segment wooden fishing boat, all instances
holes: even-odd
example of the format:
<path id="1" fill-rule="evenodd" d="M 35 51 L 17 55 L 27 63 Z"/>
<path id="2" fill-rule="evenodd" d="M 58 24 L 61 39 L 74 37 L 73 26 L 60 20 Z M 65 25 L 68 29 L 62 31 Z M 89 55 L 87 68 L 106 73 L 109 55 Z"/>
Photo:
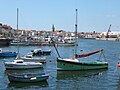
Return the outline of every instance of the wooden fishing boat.
<path id="1" fill-rule="evenodd" d="M 91 52 L 90 52 L 86 54 L 77 54 L 77 44 L 78 46 L 77 42 L 76 38 L 77 40 L 77 20 L 76 20 L 75 29 L 75 43 L 76 41 L 75 46 L 75 51 L 74 49 L 75 53 L 73 58 L 61 58 L 56 47 L 55 46 L 54 44 L 54 46 L 56 50 L 58 54 L 59 58 L 57 58 L 57 70 L 64 70 L 68 71 L 69 70 L 74 70 L 72 71 L 77 70 L 88 70 L 103 69 L 107 69 L 108 67 L 108 62 L 100 61 L 96 60 L 98 61 L 88 61 L 90 62 L 86 61 L 82 61 L 79 59 L 77 58 L 82 58 L 95 54 L 99 52 L 102 52 L 103 54 L 103 48 L 102 50 L 98 50 Z M 77 19 L 77 8 L 76 10 L 76 19 Z"/>
<path id="2" fill-rule="evenodd" d="M 62 58 L 58 58 L 57 61 L 57 70 L 67 70 L 65 71 L 72 70 L 90 70 L 103 69 L 107 69 L 108 67 L 108 63 L 106 62 L 97 61 L 91 62 L 84 62 L 74 58 L 69 58 L 71 59 L 67 58 L 69 59 Z"/>
<path id="3" fill-rule="evenodd" d="M 16 59 L 18 60 L 15 60 L 11 62 L 4 62 L 6 70 L 13 69 L 15 70 L 20 69 L 21 70 L 26 69 L 30 69 L 39 68 L 43 67 L 43 64 L 42 63 L 30 62 L 25 62 L 21 59 Z"/>
<path id="4" fill-rule="evenodd" d="M 49 78 L 49 74 L 41 73 L 37 73 L 39 74 L 8 74 L 8 78 L 10 82 L 26 82 L 24 83 L 28 82 L 26 83 L 38 82 L 47 80 Z"/>
<path id="5" fill-rule="evenodd" d="M 17 52 L 10 51 L 8 50 L 3 50 L 1 47 L 0 50 L 0 57 L 16 57 L 17 56 Z"/>

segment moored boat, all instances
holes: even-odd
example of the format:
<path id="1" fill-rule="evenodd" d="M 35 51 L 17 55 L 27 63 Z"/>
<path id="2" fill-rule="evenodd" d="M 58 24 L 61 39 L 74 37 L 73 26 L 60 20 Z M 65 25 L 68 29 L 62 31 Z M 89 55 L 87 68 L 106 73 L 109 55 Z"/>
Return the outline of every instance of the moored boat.
<path id="1" fill-rule="evenodd" d="M 16 59 L 18 60 L 15 60 L 11 62 L 4 62 L 6 70 L 13 69 L 15 70 L 20 69 L 21 70 L 26 69 L 30 69 L 39 68 L 43 67 L 43 64 L 41 63 L 36 62 L 38 63 L 35 62 L 25 62 L 21 59 Z"/>
<path id="2" fill-rule="evenodd" d="M 10 41 L 12 41 L 12 39 L 6 38 L 1 38 L 0 36 L 0 46 L 6 46 L 10 45 Z"/>
<path id="3" fill-rule="evenodd" d="M 37 58 L 36 56 L 36 58 L 32 56 L 34 55 L 26 55 L 22 57 L 19 57 L 26 62 L 38 62 L 45 63 L 46 61 L 46 57 L 41 57 Z"/>
<path id="4" fill-rule="evenodd" d="M 108 62 L 100 61 L 101 60 L 97 61 L 99 60 L 95 61 L 88 61 L 90 62 L 86 61 L 82 61 L 79 59 L 77 58 L 82 58 L 95 54 L 99 52 L 101 52 L 103 55 L 104 57 L 103 50 L 104 49 L 98 50 L 84 54 L 77 54 L 77 45 L 78 47 L 77 40 L 77 8 L 76 10 L 76 17 L 75 32 L 75 48 L 74 53 L 75 53 L 73 58 L 61 58 L 56 47 L 55 46 L 54 44 L 54 46 L 56 50 L 58 54 L 59 58 L 57 58 L 57 70 L 63 70 L 67 71 L 72 70 L 70 71 L 74 70 L 72 71 L 77 70 L 90 70 L 103 69 L 107 69 L 108 67 Z"/>
<path id="5" fill-rule="evenodd" d="M 41 49 L 36 49 L 32 50 L 33 55 L 50 55 L 51 54 L 51 50 L 50 49 L 48 50 L 43 50 L 40 48 Z"/>
<path id="6" fill-rule="evenodd" d="M 90 70 L 103 69 L 107 69 L 108 67 L 108 63 L 106 62 L 97 61 L 91 62 L 87 62 L 79 61 L 78 59 L 72 58 L 68 59 L 70 58 L 67 59 L 63 58 L 65 59 L 61 58 L 58 58 L 57 61 L 57 70 L 67 70 L 65 71 L 72 70 Z"/>
<path id="7" fill-rule="evenodd" d="M 27 83 L 25 82 L 29 83 L 36 82 L 45 81 L 49 78 L 49 74 L 41 73 L 37 73 L 39 74 L 8 74 L 8 78 L 10 82 L 24 82 Z"/>
<path id="8" fill-rule="evenodd" d="M 16 57 L 17 56 L 17 52 L 6 50 L 2 50 L 4 49 L 0 48 L 0 57 Z"/>
<path id="9" fill-rule="evenodd" d="M 29 44 L 29 42 L 25 41 L 21 42 L 16 40 L 12 40 L 14 41 L 10 42 L 10 45 L 17 46 L 17 45 L 24 46 L 28 46 Z"/>

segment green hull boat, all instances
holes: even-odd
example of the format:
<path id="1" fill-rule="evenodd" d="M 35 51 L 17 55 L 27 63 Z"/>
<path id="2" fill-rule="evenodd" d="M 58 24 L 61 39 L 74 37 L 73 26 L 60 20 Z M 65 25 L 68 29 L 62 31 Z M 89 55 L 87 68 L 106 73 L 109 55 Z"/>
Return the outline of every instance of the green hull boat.
<path id="1" fill-rule="evenodd" d="M 59 57 L 58 59 L 57 57 L 57 70 L 63 70 L 68 71 L 72 70 L 70 71 L 81 70 L 92 70 L 103 69 L 107 69 L 108 68 L 108 64 L 109 63 L 100 61 L 88 62 L 84 62 L 77 59 L 78 58 L 82 58 L 95 54 L 100 52 L 103 53 L 103 49 L 94 51 L 93 52 L 89 52 L 84 54 L 77 54 L 77 47 L 78 45 L 77 40 L 78 42 L 77 37 L 78 39 L 77 32 L 77 13 L 78 15 L 77 10 L 76 8 L 76 17 L 75 32 L 75 45 L 74 54 L 74 58 L 70 58 L 64 59 L 66 58 L 61 58 L 56 46 L 55 45 L 54 41 L 51 39 L 54 44 L 54 46 L 56 50 Z M 104 57 L 104 54 L 103 55 Z"/>
<path id="2" fill-rule="evenodd" d="M 73 70 L 90 70 L 103 69 L 107 69 L 108 67 L 108 63 L 106 62 L 97 61 L 91 62 L 81 62 L 77 59 L 68 59 L 58 58 L 57 61 L 57 70 L 67 71 L 71 70 L 75 71 Z"/>

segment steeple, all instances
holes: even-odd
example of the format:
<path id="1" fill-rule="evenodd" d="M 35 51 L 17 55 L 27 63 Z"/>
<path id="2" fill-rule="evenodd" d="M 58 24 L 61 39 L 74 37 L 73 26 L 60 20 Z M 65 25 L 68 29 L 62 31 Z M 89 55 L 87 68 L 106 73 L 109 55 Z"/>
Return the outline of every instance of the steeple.
<path id="1" fill-rule="evenodd" d="M 54 33 L 55 30 L 54 23 L 52 26 L 52 30 Z"/>

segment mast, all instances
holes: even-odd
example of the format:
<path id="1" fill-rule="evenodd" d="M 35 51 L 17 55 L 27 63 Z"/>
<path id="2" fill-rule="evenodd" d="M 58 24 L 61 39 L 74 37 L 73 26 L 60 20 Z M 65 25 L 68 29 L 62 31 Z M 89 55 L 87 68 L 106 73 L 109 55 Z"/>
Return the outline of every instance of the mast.
<path id="1" fill-rule="evenodd" d="M 75 53 L 74 51 L 75 54 L 74 55 L 78 54 L 77 53 L 77 24 L 78 20 L 77 22 L 78 16 L 77 18 L 78 13 L 77 11 L 78 11 L 76 8 L 76 17 L 75 30 Z"/>
<path id="2" fill-rule="evenodd" d="M 51 37 L 51 40 L 54 46 L 57 53 L 59 57 L 60 59 L 61 57 L 59 53 L 55 44 L 55 43 Z"/>
<path id="3" fill-rule="evenodd" d="M 17 32 L 18 30 L 18 19 L 19 9 L 17 7 Z M 18 56 L 19 58 L 19 45 L 17 43 L 17 46 Z"/>

